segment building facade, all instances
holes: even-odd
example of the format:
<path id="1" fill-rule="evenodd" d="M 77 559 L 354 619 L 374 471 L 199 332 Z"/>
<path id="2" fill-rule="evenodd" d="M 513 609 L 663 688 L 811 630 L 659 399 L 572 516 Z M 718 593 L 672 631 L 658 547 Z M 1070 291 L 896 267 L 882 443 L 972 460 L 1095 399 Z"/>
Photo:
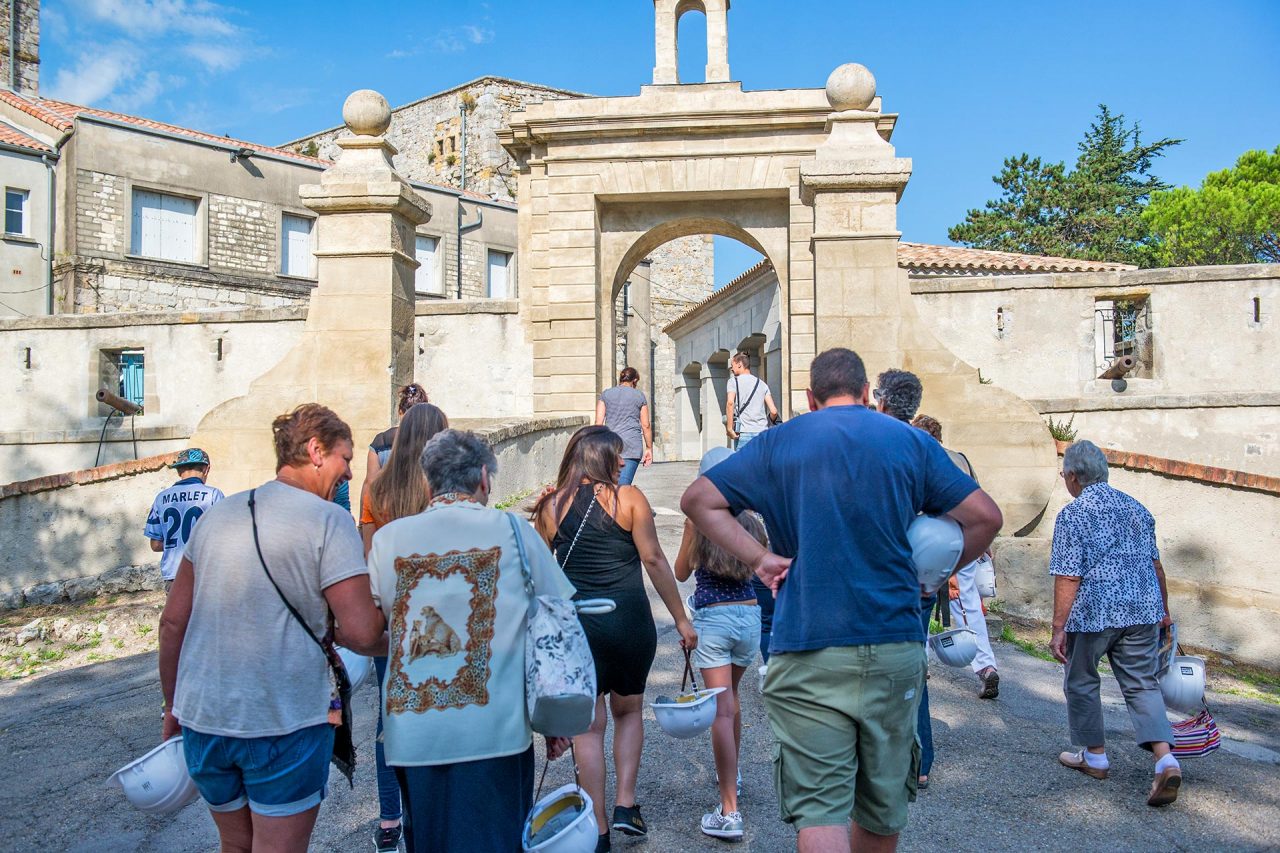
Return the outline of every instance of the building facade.
<path id="1" fill-rule="evenodd" d="M 273 308 L 304 302 L 315 283 L 313 214 L 300 204 L 297 188 L 316 181 L 327 160 L 127 115 L 9 92 L 0 92 L 0 120 L 56 155 L 52 312 L 89 313 L 143 310 L 193 310 L 235 307 Z M 422 299 L 511 297 L 517 285 L 515 211 L 510 203 L 419 182 L 415 187 L 432 206 L 433 218 L 418 229 L 415 252 L 420 264 L 415 288 Z M 33 314 L 49 312 L 31 302 L 11 313 Z"/>

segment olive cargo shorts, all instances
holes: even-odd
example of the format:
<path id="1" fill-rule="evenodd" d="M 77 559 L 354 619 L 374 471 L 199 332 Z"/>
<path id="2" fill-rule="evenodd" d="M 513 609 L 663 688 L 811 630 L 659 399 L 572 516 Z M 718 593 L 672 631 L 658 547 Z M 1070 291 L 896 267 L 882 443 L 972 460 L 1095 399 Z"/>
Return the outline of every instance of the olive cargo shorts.
<path id="1" fill-rule="evenodd" d="M 774 736 L 774 776 L 782 819 L 800 828 L 845 824 L 851 817 L 862 828 L 879 835 L 895 835 L 907 825 L 908 803 L 915 798 L 920 751 L 916 736 L 916 720 L 926 663 L 924 645 L 918 642 L 842 647 L 772 655 L 763 695 Z"/>

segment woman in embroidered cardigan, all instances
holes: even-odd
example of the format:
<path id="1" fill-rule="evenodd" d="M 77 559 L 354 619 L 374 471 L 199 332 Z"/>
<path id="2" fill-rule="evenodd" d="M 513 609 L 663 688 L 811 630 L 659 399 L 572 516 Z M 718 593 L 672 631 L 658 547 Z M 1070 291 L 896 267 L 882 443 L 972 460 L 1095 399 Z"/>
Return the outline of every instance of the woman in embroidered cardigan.
<path id="1" fill-rule="evenodd" d="M 398 773 L 407 821 L 406 845 L 409 852 L 474 850 L 519 851 L 522 825 L 532 805 L 534 757 L 525 693 L 525 644 L 529 598 L 523 576 L 527 565 L 535 594 L 571 597 L 575 591 L 529 523 L 487 506 L 498 464 L 490 447 L 474 434 L 447 429 L 430 440 L 420 456 L 432 498 L 425 511 L 387 523 L 373 537 L 368 563 L 374 596 L 386 615 L 391 638 L 383 690 L 384 748 L 386 763 Z M 568 745 L 567 739 L 547 739 L 548 755 L 556 758 Z"/>

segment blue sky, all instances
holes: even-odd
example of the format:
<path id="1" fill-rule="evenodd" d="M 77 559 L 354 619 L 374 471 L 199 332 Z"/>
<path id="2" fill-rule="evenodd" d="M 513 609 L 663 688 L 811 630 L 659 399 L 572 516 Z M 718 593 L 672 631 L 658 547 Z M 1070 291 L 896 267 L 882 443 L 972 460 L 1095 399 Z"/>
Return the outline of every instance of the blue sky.
<path id="1" fill-rule="evenodd" d="M 1273 0 L 1127 2 L 1015 0 L 856 3 L 849 0 L 735 0 L 729 16 L 730 68 L 746 89 L 822 87 L 831 69 L 846 61 L 862 62 L 876 74 L 886 110 L 901 114 L 893 143 L 915 166 L 898 215 L 905 240 L 946 243 L 946 229 L 993 195 L 1002 158 L 1025 151 L 1054 160 L 1074 160 L 1076 144 L 1101 102 L 1141 123 L 1148 138 L 1177 137 L 1188 140 L 1156 165 L 1157 174 L 1175 184 L 1197 184 L 1207 172 L 1227 167 L 1245 150 L 1280 145 L 1280 2 Z M 398 105 L 486 73 L 602 95 L 631 95 L 652 78 L 653 6 L 648 0 L 437 2 L 206 2 L 202 0 L 43 0 L 42 94 L 267 143 L 280 143 L 338 123 L 342 100 L 353 88 L 374 87 Z M 705 56 L 700 16 L 687 14 L 682 22 L 682 79 L 700 79 Z M 752 260 L 746 253 L 721 250 L 716 277 L 723 281 Z"/>

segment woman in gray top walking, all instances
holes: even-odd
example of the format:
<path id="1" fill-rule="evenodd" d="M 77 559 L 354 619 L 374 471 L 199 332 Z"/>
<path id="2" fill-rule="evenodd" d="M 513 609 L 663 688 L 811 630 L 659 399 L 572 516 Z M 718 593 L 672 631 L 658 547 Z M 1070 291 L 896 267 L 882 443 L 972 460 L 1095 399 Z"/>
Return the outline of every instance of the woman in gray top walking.
<path id="1" fill-rule="evenodd" d="M 618 480 L 618 485 L 630 485 L 633 481 L 637 470 L 641 465 L 648 467 L 652 462 L 652 430 L 649 407 L 645 395 L 638 390 L 639 374 L 635 368 L 627 366 L 619 374 L 618 385 L 604 391 L 597 402 L 595 424 L 606 426 L 622 438 L 624 466 Z"/>

